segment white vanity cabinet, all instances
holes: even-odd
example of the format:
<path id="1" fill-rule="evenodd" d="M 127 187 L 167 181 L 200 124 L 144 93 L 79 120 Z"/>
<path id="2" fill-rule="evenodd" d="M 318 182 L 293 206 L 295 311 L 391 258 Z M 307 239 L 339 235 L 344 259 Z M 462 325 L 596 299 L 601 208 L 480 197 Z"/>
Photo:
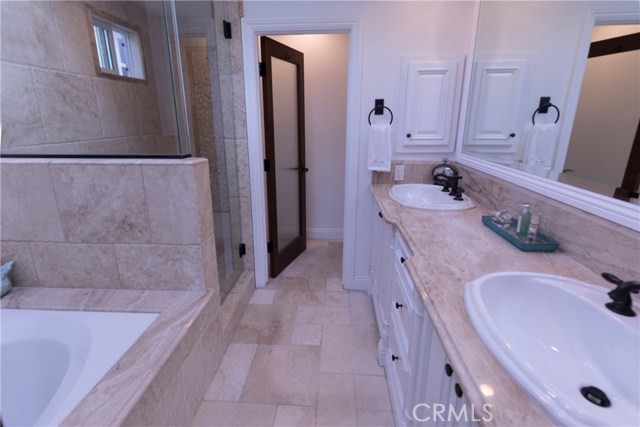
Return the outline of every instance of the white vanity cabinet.
<path id="1" fill-rule="evenodd" d="M 390 322 L 391 293 L 392 289 L 391 283 L 393 264 L 392 250 L 393 236 L 395 230 L 394 226 L 386 222 L 380 210 L 376 208 L 374 211 L 373 244 L 372 262 L 371 266 L 372 286 L 372 294 L 377 324 L 380 336 L 378 347 L 378 360 L 380 365 L 384 367 L 384 361 L 386 357 L 388 346 L 388 333 Z"/>
<path id="2" fill-rule="evenodd" d="M 421 351 L 418 357 L 420 361 L 414 391 L 414 412 L 412 413 L 413 425 L 430 427 L 437 426 L 445 426 L 468 427 L 477 426 L 478 416 L 473 414 L 473 408 L 469 403 L 465 396 L 454 369 L 447 358 L 445 351 L 428 315 L 425 315 L 421 327 Z"/>
<path id="3" fill-rule="evenodd" d="M 412 420 L 411 412 L 412 408 L 414 383 L 416 376 L 418 360 L 417 359 L 420 348 L 420 327 L 424 314 L 424 309 L 404 263 L 413 255 L 400 234 L 397 230 L 394 235 L 393 245 L 393 271 L 391 295 L 389 338 L 389 349 L 385 365 L 396 426 L 410 425 Z"/>
<path id="4" fill-rule="evenodd" d="M 450 367 L 446 354 L 406 266 L 406 261 L 411 258 L 412 253 L 399 231 L 385 220 L 378 209 L 374 213 L 374 225 L 372 263 L 372 291 L 375 311 L 381 338 L 379 344 L 379 360 L 385 368 L 395 425 L 402 426 L 474 426 L 472 408 L 467 402 L 454 371 Z"/>

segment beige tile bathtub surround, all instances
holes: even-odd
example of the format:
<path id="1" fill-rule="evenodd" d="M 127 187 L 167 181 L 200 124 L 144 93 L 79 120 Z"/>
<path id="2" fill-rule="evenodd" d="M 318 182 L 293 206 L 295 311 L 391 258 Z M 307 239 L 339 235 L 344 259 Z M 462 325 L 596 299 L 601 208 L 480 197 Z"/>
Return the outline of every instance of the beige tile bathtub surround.
<path id="1" fill-rule="evenodd" d="M 0 170 L 2 187 L 1 202 L 2 261 L 12 259 L 16 260 L 16 273 L 13 278 L 16 286 L 169 290 L 218 290 L 210 191 L 208 183 L 208 165 L 205 160 L 194 158 L 183 160 L 126 159 L 1 159 Z"/>
<path id="2" fill-rule="evenodd" d="M 221 307 L 216 293 L 212 291 L 157 291 L 98 289 L 67 289 L 18 287 L 1 300 L 2 308 L 156 312 L 161 313 L 157 319 L 64 421 L 63 426 L 133 425 L 138 426 L 189 425 L 221 360 L 253 291 L 253 273 L 245 272 Z"/>
<path id="3" fill-rule="evenodd" d="M 491 211 L 498 209 L 509 209 L 515 216 L 523 202 L 531 202 L 533 211 L 542 215 L 541 231 L 556 239 L 560 244 L 560 251 L 573 258 L 596 273 L 609 272 L 627 280 L 634 280 L 640 278 L 640 265 L 638 258 L 640 251 L 640 234 L 624 227 L 531 191 L 463 165 L 454 163 L 463 177 L 460 184 L 475 201 Z M 430 183 L 428 179 L 434 166 L 441 162 L 417 162 L 395 161 L 392 163 L 405 165 L 405 183 L 419 182 Z M 392 180 L 392 173 L 374 173 L 373 184 L 398 184 Z"/>
<path id="4" fill-rule="evenodd" d="M 372 185 L 372 191 L 385 220 L 396 225 L 409 245 L 414 256 L 406 262 L 407 267 L 445 349 L 449 359 L 470 402 L 479 408 L 485 403 L 491 404 L 494 420 L 485 425 L 524 426 L 541 426 L 554 425 L 543 410 L 519 388 L 500 366 L 481 340 L 466 315 L 463 296 L 464 284 L 482 275 L 502 271 L 530 271 L 560 275 L 607 287 L 610 287 L 598 274 L 561 251 L 553 253 L 524 253 L 511 245 L 481 223 L 481 216 L 488 214 L 489 210 L 481 206 L 462 212 L 438 212 L 406 208 L 392 201 L 388 196 L 389 185 Z M 483 384 L 491 386 L 495 394 L 490 397 L 482 395 L 479 387 Z"/>

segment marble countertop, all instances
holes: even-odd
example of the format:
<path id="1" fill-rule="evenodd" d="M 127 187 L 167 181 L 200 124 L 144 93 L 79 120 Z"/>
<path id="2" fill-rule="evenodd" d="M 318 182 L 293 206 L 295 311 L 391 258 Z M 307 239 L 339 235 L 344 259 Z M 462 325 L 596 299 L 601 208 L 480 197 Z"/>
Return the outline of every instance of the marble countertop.
<path id="1" fill-rule="evenodd" d="M 159 373 L 172 369 L 173 361 L 172 355 L 196 317 L 209 305 L 211 300 L 216 294 L 212 292 L 103 289 L 87 289 L 16 287 L 1 300 L 1 308 L 139 312 L 151 312 L 160 314 L 143 334 L 85 397 L 64 421 L 62 425 L 121 425 L 130 411 L 144 396 L 150 384 Z"/>
<path id="2" fill-rule="evenodd" d="M 373 184 L 371 190 L 385 220 L 398 228 L 414 255 L 405 263 L 432 321 L 449 359 L 471 404 L 478 408 L 485 404 L 491 404 L 493 420 L 483 424 L 487 426 L 551 426 L 555 424 L 542 408 L 521 389 L 502 368 L 477 334 L 466 313 L 464 302 L 464 285 L 471 280 L 490 273 L 505 271 L 526 271 L 560 275 L 595 284 L 607 286 L 605 281 L 597 274 L 563 253 L 560 249 L 553 253 L 522 252 L 482 224 L 480 216 L 491 214 L 480 205 L 470 210 L 458 212 L 442 212 L 421 210 L 402 206 L 388 197 L 389 184 Z M 481 393 L 481 385 L 483 390 L 493 390 L 492 396 Z"/>

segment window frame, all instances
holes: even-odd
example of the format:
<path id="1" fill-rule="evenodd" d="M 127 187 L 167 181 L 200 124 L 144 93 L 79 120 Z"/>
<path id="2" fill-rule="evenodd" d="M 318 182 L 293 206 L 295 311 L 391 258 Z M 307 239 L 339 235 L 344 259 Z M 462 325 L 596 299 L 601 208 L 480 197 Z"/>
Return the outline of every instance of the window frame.
<path id="1" fill-rule="evenodd" d="M 89 30 L 92 54 L 94 61 L 94 66 L 97 76 L 137 83 L 148 84 L 148 68 L 147 59 L 144 50 L 144 45 L 140 28 L 114 16 L 87 4 L 86 13 Z M 109 43 L 108 59 L 110 63 L 115 68 L 102 68 L 96 35 L 95 26 L 108 33 L 107 39 Z M 132 75 L 121 75 L 119 68 L 121 63 L 118 59 L 120 55 L 114 40 L 114 31 L 123 35 L 127 40 L 127 56 L 125 64 L 132 72 Z M 139 57 L 137 62 L 135 56 Z"/>

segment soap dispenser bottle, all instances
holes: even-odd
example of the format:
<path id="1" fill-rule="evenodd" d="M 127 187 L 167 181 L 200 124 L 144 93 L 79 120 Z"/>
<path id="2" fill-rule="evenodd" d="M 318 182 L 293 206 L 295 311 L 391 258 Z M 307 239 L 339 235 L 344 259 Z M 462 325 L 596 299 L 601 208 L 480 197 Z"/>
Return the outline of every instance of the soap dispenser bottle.
<path id="1" fill-rule="evenodd" d="M 529 203 L 522 203 L 522 209 L 517 218 L 516 233 L 520 236 L 526 237 L 527 235 L 531 219 L 531 210 L 530 212 L 531 204 Z"/>

